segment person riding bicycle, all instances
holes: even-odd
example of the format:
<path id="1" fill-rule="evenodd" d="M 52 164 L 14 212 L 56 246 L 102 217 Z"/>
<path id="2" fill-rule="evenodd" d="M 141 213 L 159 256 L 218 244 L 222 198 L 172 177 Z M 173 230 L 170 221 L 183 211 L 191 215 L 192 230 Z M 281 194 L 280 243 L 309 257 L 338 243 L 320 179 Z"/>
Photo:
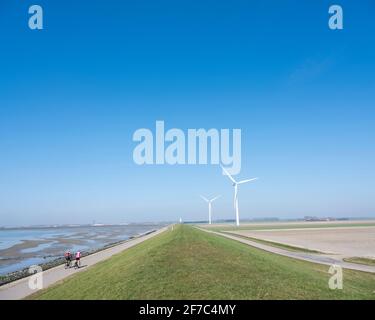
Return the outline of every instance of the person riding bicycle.
<path id="1" fill-rule="evenodd" d="M 72 258 L 72 255 L 70 251 L 68 249 L 67 253 L 66 251 L 64 255 L 66 262 L 66 267 L 70 267 L 71 262 Z"/>
<path id="2" fill-rule="evenodd" d="M 75 257 L 75 261 L 76 259 L 75 263 L 75 267 L 77 268 L 81 267 L 80 266 L 81 252 L 79 251 L 77 251 Z"/>

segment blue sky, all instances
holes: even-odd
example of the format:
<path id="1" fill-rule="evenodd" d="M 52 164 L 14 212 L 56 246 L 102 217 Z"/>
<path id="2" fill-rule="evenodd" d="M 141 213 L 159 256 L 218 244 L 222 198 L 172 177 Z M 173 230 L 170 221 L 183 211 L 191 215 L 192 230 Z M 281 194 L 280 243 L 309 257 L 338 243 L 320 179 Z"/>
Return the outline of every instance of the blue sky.
<path id="1" fill-rule="evenodd" d="M 242 128 L 242 171 L 239 178 L 260 177 L 259 181 L 240 189 L 240 209 L 242 218 L 324 216 L 375 216 L 374 171 L 375 103 L 375 4 L 371 1 L 267 1 L 138 1 L 5 1 L 0 4 L 0 214 L 0 225 L 55 223 L 74 223 L 176 220 L 181 216 L 186 220 L 204 220 L 208 208 L 198 195 L 224 195 L 213 207 L 215 218 L 233 218 L 232 187 L 216 166 L 135 166 L 132 157 L 133 148 L 132 135 L 137 128 L 154 128 L 156 120 L 164 120 L 167 128 Z M 27 27 L 29 5 L 38 3 L 44 8 L 44 31 L 32 31 Z M 344 10 L 344 30 L 334 32 L 328 28 L 328 9 L 331 4 L 341 4 Z"/>

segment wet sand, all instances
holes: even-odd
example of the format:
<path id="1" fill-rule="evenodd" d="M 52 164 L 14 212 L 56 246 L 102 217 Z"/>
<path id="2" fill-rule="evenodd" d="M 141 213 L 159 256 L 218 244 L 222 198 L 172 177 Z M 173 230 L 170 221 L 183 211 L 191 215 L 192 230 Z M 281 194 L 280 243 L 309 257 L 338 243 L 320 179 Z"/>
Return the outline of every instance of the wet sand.
<path id="1" fill-rule="evenodd" d="M 4 249 L 0 249 L 0 277 L 5 275 L 25 268 L 33 264 L 44 264 L 63 257 L 64 252 L 70 250 L 71 252 L 80 251 L 84 253 L 89 253 L 105 247 L 111 245 L 119 243 L 133 237 L 151 230 L 159 229 L 163 225 L 135 225 L 92 227 L 52 228 L 40 229 L 20 229 L 0 231 L 0 240 Z M 19 232 L 19 238 L 16 237 Z"/>

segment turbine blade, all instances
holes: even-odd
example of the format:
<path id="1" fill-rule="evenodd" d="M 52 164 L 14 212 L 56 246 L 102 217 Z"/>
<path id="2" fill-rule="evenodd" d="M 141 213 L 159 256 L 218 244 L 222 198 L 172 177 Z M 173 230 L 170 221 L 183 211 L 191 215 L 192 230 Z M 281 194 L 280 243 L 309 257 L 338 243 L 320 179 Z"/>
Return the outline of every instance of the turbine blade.
<path id="1" fill-rule="evenodd" d="M 234 183 L 236 184 L 237 183 L 234 179 L 229 173 L 222 165 L 221 167 L 224 172 L 226 176 L 227 175 L 230 180 Z"/>
<path id="2" fill-rule="evenodd" d="M 258 180 L 258 178 L 254 178 L 252 179 L 243 180 L 239 182 L 237 183 L 239 184 L 243 184 L 253 181 Z"/>
<path id="3" fill-rule="evenodd" d="M 200 196 L 204 201 L 209 202 L 210 202 L 208 199 L 203 196 Z"/>
<path id="4" fill-rule="evenodd" d="M 215 201 L 221 197 L 221 195 L 220 195 L 216 197 L 211 200 L 210 201 L 210 202 L 214 202 Z"/>

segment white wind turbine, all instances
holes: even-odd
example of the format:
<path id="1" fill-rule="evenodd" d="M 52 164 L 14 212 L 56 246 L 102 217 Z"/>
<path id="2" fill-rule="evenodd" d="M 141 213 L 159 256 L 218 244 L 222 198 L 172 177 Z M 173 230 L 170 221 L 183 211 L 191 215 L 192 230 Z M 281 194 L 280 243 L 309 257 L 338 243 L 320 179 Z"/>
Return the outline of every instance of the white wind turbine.
<path id="1" fill-rule="evenodd" d="M 238 186 L 252 181 L 258 180 L 258 178 L 256 178 L 244 180 L 237 182 L 222 165 L 221 167 L 224 172 L 233 183 L 234 189 L 235 189 L 234 196 L 234 206 L 236 214 L 236 225 L 239 226 L 240 226 L 239 215 L 238 196 Z"/>
<path id="2" fill-rule="evenodd" d="M 212 202 L 213 202 L 221 197 L 222 196 L 218 196 L 210 200 L 206 198 L 203 196 L 201 196 L 202 199 L 208 203 L 208 207 L 209 221 L 209 225 L 213 224 L 212 223 Z"/>

